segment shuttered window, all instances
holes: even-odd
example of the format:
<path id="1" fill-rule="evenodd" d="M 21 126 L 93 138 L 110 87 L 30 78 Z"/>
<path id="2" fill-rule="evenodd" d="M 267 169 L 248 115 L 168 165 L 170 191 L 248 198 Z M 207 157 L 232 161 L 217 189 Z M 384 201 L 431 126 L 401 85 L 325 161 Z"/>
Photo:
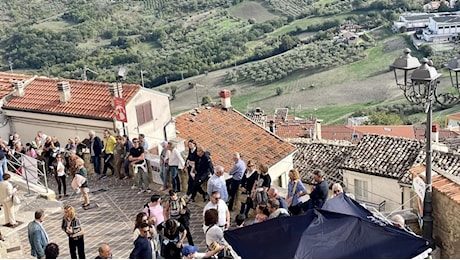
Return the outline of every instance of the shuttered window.
<path id="1" fill-rule="evenodd" d="M 136 106 L 135 109 L 136 109 L 136 113 L 138 125 L 139 126 L 152 121 L 153 119 L 153 117 L 151 105 L 151 101 L 148 101 L 146 102 Z"/>

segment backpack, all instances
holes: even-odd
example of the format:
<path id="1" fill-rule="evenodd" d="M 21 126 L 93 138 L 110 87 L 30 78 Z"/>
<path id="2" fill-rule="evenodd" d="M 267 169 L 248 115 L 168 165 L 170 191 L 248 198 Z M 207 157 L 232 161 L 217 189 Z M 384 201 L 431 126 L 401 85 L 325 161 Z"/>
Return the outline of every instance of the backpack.
<path id="1" fill-rule="evenodd" d="M 144 209 L 147 208 L 147 215 L 148 219 L 150 219 L 151 213 L 149 205 L 148 204 L 150 203 L 145 203 L 144 205 Z"/>

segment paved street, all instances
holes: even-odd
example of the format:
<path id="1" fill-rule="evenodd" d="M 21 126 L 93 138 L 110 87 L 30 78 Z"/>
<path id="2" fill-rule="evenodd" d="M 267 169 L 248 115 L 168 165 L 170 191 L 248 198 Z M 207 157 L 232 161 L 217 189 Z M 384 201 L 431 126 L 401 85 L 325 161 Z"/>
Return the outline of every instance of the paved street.
<path id="1" fill-rule="evenodd" d="M 135 215 L 143 209 L 143 205 L 148 201 L 153 193 L 160 194 L 164 199 L 167 194 L 159 191 L 161 185 L 151 184 L 152 193 L 138 195 L 136 190 L 131 189 L 133 180 L 119 180 L 113 176 L 103 180 L 99 180 L 92 174 L 89 181 L 91 204 L 96 207 L 84 211 L 81 206 L 82 201 L 81 194 L 73 193 L 70 187 L 70 180 L 67 178 L 68 193 L 73 195 L 65 199 L 61 200 L 62 204 L 32 197 L 23 196 L 23 202 L 18 212 L 18 220 L 25 223 L 14 229 L 0 227 L 1 232 L 7 235 L 6 241 L 0 244 L 7 253 L 3 258 L 33 258 L 30 254 L 30 248 L 27 237 L 27 223 L 33 220 L 33 211 L 38 208 L 44 208 L 47 215 L 44 226 L 48 233 L 51 242 L 57 243 L 60 248 L 60 258 L 70 259 L 67 236 L 61 229 L 61 224 L 63 213 L 62 206 L 69 204 L 75 207 L 85 233 L 85 249 L 87 258 L 93 258 L 97 256 L 97 250 L 100 243 L 108 243 L 111 247 L 113 254 L 113 258 L 128 258 L 133 247 L 131 236 L 133 231 Z M 197 195 L 197 202 L 189 204 L 192 214 L 190 227 L 196 245 L 200 246 L 200 251 L 206 250 L 202 228 L 202 211 L 204 204 L 201 197 Z M 56 182 L 53 178 L 48 181 L 50 188 L 56 191 Z M 1 221 L 3 225 L 3 216 Z"/>

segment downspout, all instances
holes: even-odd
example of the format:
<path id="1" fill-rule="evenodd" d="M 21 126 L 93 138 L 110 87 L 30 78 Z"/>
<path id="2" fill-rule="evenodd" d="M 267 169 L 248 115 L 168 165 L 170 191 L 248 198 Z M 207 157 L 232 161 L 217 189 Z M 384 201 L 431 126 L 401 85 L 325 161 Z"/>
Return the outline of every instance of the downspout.
<path id="1" fill-rule="evenodd" d="M 171 118 L 164 126 L 163 128 L 164 140 L 168 141 L 166 129 L 168 125 L 174 122 L 173 118 Z"/>

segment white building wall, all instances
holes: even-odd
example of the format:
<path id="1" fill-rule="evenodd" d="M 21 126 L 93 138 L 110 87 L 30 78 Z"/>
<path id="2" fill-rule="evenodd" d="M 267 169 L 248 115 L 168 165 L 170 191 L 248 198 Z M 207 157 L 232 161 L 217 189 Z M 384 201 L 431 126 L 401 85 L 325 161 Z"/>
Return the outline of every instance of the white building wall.
<path id="1" fill-rule="evenodd" d="M 171 122 L 171 115 L 169 103 L 169 96 L 159 92 L 143 88 L 126 104 L 126 110 L 128 117 L 128 121 L 125 125 L 128 135 L 131 139 L 137 136 L 141 133 L 144 134 L 150 149 L 165 140 L 165 131 L 164 127 L 166 126 L 166 135 L 168 140 L 176 137 L 175 132 L 175 126 L 173 122 Z M 153 118 L 153 121 L 138 125 L 138 122 L 136 112 L 136 106 L 144 103 L 148 101 L 151 101 L 151 106 Z M 117 126 L 122 130 L 121 123 L 117 123 Z"/>
<path id="2" fill-rule="evenodd" d="M 272 184 L 283 188 L 287 188 L 288 180 L 288 176 L 289 170 L 293 168 L 293 153 L 277 163 L 273 165 L 269 168 L 269 173 L 272 180 Z"/>
<path id="3" fill-rule="evenodd" d="M 402 191 L 396 179 L 385 178 L 367 174 L 359 173 L 347 170 L 344 170 L 344 184 L 348 187 L 350 192 L 354 193 L 356 198 L 359 199 L 356 195 L 355 188 L 355 179 L 366 182 L 368 187 L 367 192 L 368 196 L 367 201 L 373 203 L 378 204 L 385 200 L 386 202 L 385 207 L 385 211 L 387 212 L 399 209 L 401 208 Z"/>
<path id="4" fill-rule="evenodd" d="M 51 115 L 25 112 L 21 111 L 9 111 L 8 109 L 7 114 L 10 117 L 11 131 L 19 134 L 23 143 L 32 142 L 37 134 L 40 130 L 48 136 L 56 136 L 61 144 L 63 148 L 67 142 L 68 138 L 74 138 L 75 136 L 79 136 L 81 140 L 88 137 L 88 130 L 94 130 L 98 136 L 102 138 L 104 129 L 113 129 L 114 125 L 113 121 L 104 121 L 98 120 L 77 118 L 62 116 Z"/>

